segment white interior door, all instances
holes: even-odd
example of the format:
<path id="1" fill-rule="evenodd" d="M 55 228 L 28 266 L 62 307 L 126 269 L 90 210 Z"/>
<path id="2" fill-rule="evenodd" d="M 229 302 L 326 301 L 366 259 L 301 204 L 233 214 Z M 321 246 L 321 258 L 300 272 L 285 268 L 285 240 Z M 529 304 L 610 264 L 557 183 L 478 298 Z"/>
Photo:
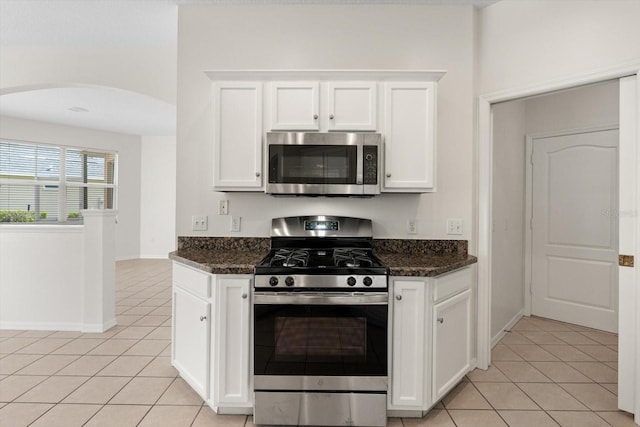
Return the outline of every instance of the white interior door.
<path id="1" fill-rule="evenodd" d="M 618 326 L 617 310 L 618 302 L 618 226 L 617 221 L 618 199 L 618 129 L 613 129 L 534 139 L 533 146 L 532 257 L 531 314 L 612 332 L 617 332 Z"/>

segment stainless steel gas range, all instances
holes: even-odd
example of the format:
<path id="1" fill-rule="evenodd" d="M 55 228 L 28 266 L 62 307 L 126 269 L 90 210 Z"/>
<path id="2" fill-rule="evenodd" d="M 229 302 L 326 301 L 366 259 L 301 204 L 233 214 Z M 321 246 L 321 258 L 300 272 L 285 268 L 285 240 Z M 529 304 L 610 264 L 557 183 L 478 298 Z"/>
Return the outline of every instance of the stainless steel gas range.
<path id="1" fill-rule="evenodd" d="M 254 315 L 254 380 L 255 396 L 254 423 L 271 425 L 386 426 L 387 361 L 388 353 L 387 325 L 388 319 L 388 268 L 382 264 L 372 251 L 372 220 L 331 216 L 304 216 L 273 219 L 271 234 L 271 251 L 255 268 L 255 281 L 253 293 Z"/>

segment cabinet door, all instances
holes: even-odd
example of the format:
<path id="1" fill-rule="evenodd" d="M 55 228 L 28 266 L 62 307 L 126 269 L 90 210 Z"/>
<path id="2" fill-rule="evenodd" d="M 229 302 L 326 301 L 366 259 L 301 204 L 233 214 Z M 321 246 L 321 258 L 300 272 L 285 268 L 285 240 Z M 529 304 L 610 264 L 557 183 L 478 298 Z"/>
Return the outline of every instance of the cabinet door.
<path id="1" fill-rule="evenodd" d="M 393 332 L 391 382 L 391 405 L 396 406 L 422 408 L 425 404 L 425 334 L 426 308 L 425 299 L 426 281 L 394 279 L 392 300 L 393 308 Z"/>
<path id="2" fill-rule="evenodd" d="M 203 399 L 207 399 L 209 394 L 209 372 L 210 303 L 174 285 L 173 290 L 172 345 L 172 364 L 177 369 L 184 380 L 188 382 Z"/>
<path id="3" fill-rule="evenodd" d="M 288 130 L 292 131 L 301 130 L 319 130 L 319 82 L 273 82 L 271 85 L 271 130 Z"/>
<path id="4" fill-rule="evenodd" d="M 454 386 L 458 383 L 469 370 L 471 357 L 471 290 L 467 290 L 434 306 L 433 317 L 433 377 L 432 388 L 433 402 L 438 401 Z"/>
<path id="5" fill-rule="evenodd" d="M 377 128 L 377 109 L 376 82 L 330 82 L 328 85 L 328 130 L 333 131 L 375 131 Z"/>
<path id="6" fill-rule="evenodd" d="M 214 374 L 213 382 L 216 386 L 215 397 L 215 406 L 224 406 L 229 403 L 233 406 L 251 406 L 250 385 L 250 332 L 251 328 L 250 309 L 250 300 L 251 276 L 242 276 L 222 275 L 216 277 L 216 289 L 219 293 L 215 330 L 216 335 L 214 353 L 216 357 L 216 368 Z"/>
<path id="7" fill-rule="evenodd" d="M 385 142 L 384 191 L 411 192 L 420 192 L 433 191 L 435 186 L 435 100 L 436 82 L 410 82 L 392 83 L 385 83 L 384 115 L 385 119 Z"/>
<path id="8" fill-rule="evenodd" d="M 254 191 L 262 188 L 262 82 L 218 82 L 213 84 L 214 140 L 214 174 L 213 185 L 215 190 Z"/>

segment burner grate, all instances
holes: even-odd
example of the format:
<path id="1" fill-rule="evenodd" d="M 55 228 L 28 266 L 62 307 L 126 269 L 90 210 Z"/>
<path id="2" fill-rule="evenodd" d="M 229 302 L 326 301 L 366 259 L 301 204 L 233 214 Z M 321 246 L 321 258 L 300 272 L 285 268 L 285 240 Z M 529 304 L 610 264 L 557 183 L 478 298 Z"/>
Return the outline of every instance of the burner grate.
<path id="1" fill-rule="evenodd" d="M 373 266 L 374 262 L 366 251 L 355 249 L 348 249 L 336 248 L 333 257 L 335 266 L 340 267 L 347 267 L 351 268 L 358 267 L 369 267 Z"/>
<path id="2" fill-rule="evenodd" d="M 271 260 L 269 264 L 270 267 L 276 266 L 291 267 L 304 267 L 308 265 L 309 258 L 309 254 L 307 250 L 297 249 L 278 249 Z"/>

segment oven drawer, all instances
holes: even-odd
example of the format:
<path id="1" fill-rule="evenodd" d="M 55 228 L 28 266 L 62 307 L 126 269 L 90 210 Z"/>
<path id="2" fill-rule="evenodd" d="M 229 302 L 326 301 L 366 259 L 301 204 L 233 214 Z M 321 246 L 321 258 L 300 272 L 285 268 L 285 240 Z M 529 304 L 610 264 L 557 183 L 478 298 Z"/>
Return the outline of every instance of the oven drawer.
<path id="1" fill-rule="evenodd" d="M 467 289 L 471 288 L 472 279 L 470 266 L 455 271 L 435 278 L 434 280 L 435 284 L 434 288 L 433 297 L 434 303 L 459 293 Z"/>
<path id="2" fill-rule="evenodd" d="M 204 298 L 210 298 L 211 294 L 211 275 L 182 265 L 175 262 L 173 264 L 173 284 L 193 293 L 194 294 Z"/>
<path id="3" fill-rule="evenodd" d="M 294 425 L 305 426 L 309 425 L 322 426 L 387 426 L 386 403 L 387 397 L 386 393 L 320 393 L 298 392 L 255 392 L 254 424 L 259 425 Z"/>

